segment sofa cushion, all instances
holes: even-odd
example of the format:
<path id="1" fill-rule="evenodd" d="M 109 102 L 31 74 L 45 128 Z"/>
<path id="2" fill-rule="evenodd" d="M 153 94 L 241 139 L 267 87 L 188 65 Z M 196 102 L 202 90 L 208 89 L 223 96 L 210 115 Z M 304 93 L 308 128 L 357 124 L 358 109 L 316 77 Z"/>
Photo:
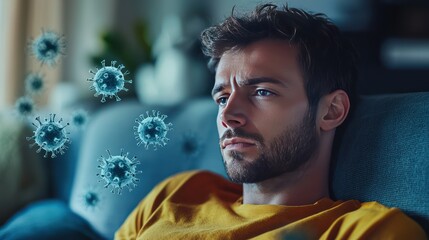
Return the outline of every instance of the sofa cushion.
<path id="1" fill-rule="evenodd" d="M 81 149 L 76 169 L 76 173 L 72 190 L 70 205 L 73 210 L 91 223 L 97 231 L 107 238 L 112 238 L 114 233 L 130 213 L 151 189 L 159 182 L 176 173 L 193 169 L 207 169 L 226 176 L 220 154 L 216 124 L 217 106 L 212 99 L 205 98 L 192 101 L 179 106 L 173 107 L 144 106 L 137 101 L 124 101 L 107 106 L 93 115 L 81 142 Z M 106 149 L 109 149 L 112 155 L 119 155 L 122 147 L 125 152 L 129 152 L 129 158 L 136 156 L 140 163 L 137 167 L 142 173 L 136 175 L 140 180 L 137 187 L 131 192 L 124 188 L 121 195 L 117 195 L 102 187 L 106 183 L 98 181 L 102 178 L 95 175 L 101 171 L 96 167 L 101 164 L 98 160 L 100 156 L 107 157 Z M 168 116 L 164 122 L 173 124 L 172 129 L 166 136 L 170 139 L 165 146 L 154 150 L 150 145 L 148 150 L 143 146 L 137 146 L 133 126 L 137 126 L 135 119 L 140 115 L 153 110 L 159 111 Z M 89 210 L 83 203 L 83 197 L 86 191 L 99 188 L 100 199 L 99 206 Z"/>
<path id="2" fill-rule="evenodd" d="M 91 240 L 104 239 L 95 232 L 86 221 L 71 211 L 65 203 L 59 200 L 44 200 L 30 204 L 25 208 L 13 216 L 0 230 L 0 239 L 5 240 L 26 240 L 30 239 L 35 240 L 55 240 L 59 239 L 66 240 L 74 240 L 78 239 L 83 240 Z"/>

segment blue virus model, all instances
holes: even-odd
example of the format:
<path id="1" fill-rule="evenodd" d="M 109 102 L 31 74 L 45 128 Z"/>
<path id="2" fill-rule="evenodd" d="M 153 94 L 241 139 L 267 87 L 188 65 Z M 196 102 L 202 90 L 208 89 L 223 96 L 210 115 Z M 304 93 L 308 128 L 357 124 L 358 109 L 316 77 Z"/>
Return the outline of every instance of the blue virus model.
<path id="1" fill-rule="evenodd" d="M 99 190 L 94 187 L 92 187 L 88 189 L 82 194 L 81 199 L 83 204 L 86 209 L 95 209 L 99 207 L 101 199 L 101 195 L 99 192 Z"/>
<path id="2" fill-rule="evenodd" d="M 86 125 L 88 121 L 88 114 L 85 110 L 81 109 L 79 109 L 72 113 L 72 123 L 75 127 L 80 128 L 84 128 Z"/>
<path id="3" fill-rule="evenodd" d="M 15 104 L 15 109 L 18 114 L 23 117 L 27 117 L 33 114 L 35 107 L 34 103 L 32 99 L 26 96 L 23 96 L 18 99 Z"/>
<path id="4" fill-rule="evenodd" d="M 202 147 L 202 144 L 198 139 L 195 133 L 190 131 L 189 132 L 185 132 L 182 137 L 182 150 L 185 155 L 190 158 L 193 157 L 197 156 L 199 154 Z"/>
<path id="5" fill-rule="evenodd" d="M 30 94 L 39 94 L 44 88 L 44 81 L 41 75 L 39 74 L 28 74 L 25 80 L 25 84 L 26 92 Z"/>
<path id="6" fill-rule="evenodd" d="M 38 150 L 35 152 L 39 153 L 42 149 L 46 151 L 44 157 L 48 157 L 48 152 L 51 152 L 51 157 L 54 158 L 58 153 L 63 154 L 67 148 L 66 143 L 71 141 L 67 136 L 68 132 L 64 129 L 70 124 L 68 123 L 64 126 L 61 124 L 62 118 L 57 122 L 55 122 L 55 114 L 50 114 L 49 120 L 45 118 L 45 120 L 43 123 L 40 121 L 40 117 L 36 117 L 36 119 L 39 124 L 39 126 L 33 123 L 36 128 L 32 137 L 27 137 L 27 140 L 34 140 L 34 143 L 29 146 L 32 147 L 36 144 L 39 146 Z"/>
<path id="7" fill-rule="evenodd" d="M 65 44 L 63 37 L 51 31 L 42 31 L 42 34 L 38 36 L 35 40 L 33 40 L 30 46 L 33 54 L 36 58 L 38 60 L 43 64 L 47 64 L 51 66 L 55 65 L 58 61 L 60 55 L 64 55 Z"/>
<path id="8" fill-rule="evenodd" d="M 106 182 L 105 188 L 112 186 L 111 192 L 115 194 L 115 189 L 117 189 L 117 194 L 121 194 L 123 187 L 127 186 L 130 192 L 133 187 L 137 186 L 137 182 L 140 180 L 135 176 L 142 172 L 136 170 L 136 165 L 140 164 L 140 162 L 136 160 L 135 156 L 131 159 L 128 158 L 128 151 L 125 156 L 122 148 L 120 155 L 112 156 L 109 150 L 107 150 L 108 158 L 101 157 L 98 161 L 102 163 L 98 167 L 101 171 L 96 175 L 102 178 L 99 182 L 103 180 Z"/>
<path id="9" fill-rule="evenodd" d="M 123 90 L 128 92 L 128 89 L 124 87 L 125 82 L 132 83 L 132 80 L 125 80 L 124 76 L 129 74 L 128 70 L 123 73 L 122 71 L 125 67 L 121 63 L 117 68 L 115 65 L 117 61 L 112 61 L 110 66 L 105 66 L 105 60 L 101 61 L 102 67 L 101 69 L 96 68 L 96 72 L 90 70 L 90 73 L 94 74 L 93 78 L 86 79 L 93 82 L 89 90 L 95 90 L 95 97 L 102 95 L 101 102 L 105 103 L 107 97 L 111 98 L 115 97 L 117 102 L 118 101 L 122 100 L 118 97 L 117 93 Z"/>
<path id="10" fill-rule="evenodd" d="M 90 208 L 94 208 L 98 204 L 100 200 L 97 193 L 96 193 L 92 191 L 89 191 L 84 194 L 84 203 L 86 207 Z"/>
<path id="11" fill-rule="evenodd" d="M 135 121 L 139 125 L 134 127 L 135 133 L 135 139 L 138 141 L 137 144 L 139 146 L 144 143 L 146 149 L 148 149 L 149 145 L 153 145 L 154 149 L 157 150 L 157 146 L 165 146 L 167 141 L 170 140 L 166 136 L 169 131 L 172 130 L 172 123 L 165 124 L 164 120 L 168 117 L 165 115 L 160 115 L 159 111 L 152 110 L 152 116 L 150 116 L 148 111 L 146 112 L 147 116 L 146 118 L 142 113 Z"/>

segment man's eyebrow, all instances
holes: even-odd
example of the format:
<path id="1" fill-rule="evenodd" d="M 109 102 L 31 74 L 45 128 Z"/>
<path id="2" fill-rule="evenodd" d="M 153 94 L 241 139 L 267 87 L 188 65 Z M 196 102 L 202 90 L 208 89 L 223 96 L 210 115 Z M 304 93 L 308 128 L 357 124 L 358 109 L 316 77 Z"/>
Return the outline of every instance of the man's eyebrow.
<path id="1" fill-rule="evenodd" d="M 219 92 L 220 92 L 226 88 L 224 87 L 228 84 L 221 83 L 220 84 L 216 84 L 213 88 L 212 91 L 211 95 L 212 93 L 212 97 L 213 96 Z"/>
<path id="2" fill-rule="evenodd" d="M 256 78 L 252 78 L 243 80 L 240 84 L 240 85 L 249 86 L 258 84 L 263 83 L 270 83 L 282 86 L 282 87 L 286 87 L 286 85 L 284 82 L 277 79 L 272 78 L 268 77 L 258 77 Z M 212 90 L 212 96 L 225 89 L 229 84 L 219 83 L 221 84 L 216 84 Z"/>
<path id="3" fill-rule="evenodd" d="M 255 78 L 245 79 L 242 84 L 245 85 L 254 85 L 262 83 L 270 83 L 283 86 L 284 87 L 286 87 L 286 85 L 284 82 L 277 79 L 272 78 L 268 77 L 259 77 Z"/>

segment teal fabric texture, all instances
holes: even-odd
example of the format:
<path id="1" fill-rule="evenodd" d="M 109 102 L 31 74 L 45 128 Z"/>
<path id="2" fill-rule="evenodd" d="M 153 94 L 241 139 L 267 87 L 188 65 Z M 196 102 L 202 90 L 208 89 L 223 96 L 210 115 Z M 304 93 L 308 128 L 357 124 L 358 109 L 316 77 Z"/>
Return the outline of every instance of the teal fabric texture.
<path id="1" fill-rule="evenodd" d="M 429 118 L 429 92 L 411 93 L 365 96 L 360 97 L 349 121 L 340 137 L 340 142 L 335 146 L 337 155 L 334 161 L 332 179 L 332 193 L 336 199 L 356 199 L 362 201 L 377 201 L 387 206 L 400 208 L 419 223 L 429 232 Z"/>

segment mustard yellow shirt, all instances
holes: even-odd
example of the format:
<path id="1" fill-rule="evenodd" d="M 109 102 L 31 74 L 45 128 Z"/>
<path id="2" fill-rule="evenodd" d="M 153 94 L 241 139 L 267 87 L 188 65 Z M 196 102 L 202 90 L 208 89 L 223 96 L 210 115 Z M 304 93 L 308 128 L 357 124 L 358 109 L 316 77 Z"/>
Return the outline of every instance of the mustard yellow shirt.
<path id="1" fill-rule="evenodd" d="M 228 181 L 222 177 L 206 171 L 194 171 L 180 174 L 169 178 L 156 186 L 139 204 L 128 217 L 115 235 L 115 239 L 144 239 L 169 240 L 184 239 L 188 240 L 199 239 L 231 239 L 235 240 L 246 239 L 415 239 L 426 239 L 425 233 L 420 226 L 396 208 L 388 208 L 376 202 L 361 203 L 355 200 L 343 201 L 336 201 L 326 198 L 319 200 L 315 204 L 299 206 L 242 204 L 242 186 Z"/>

